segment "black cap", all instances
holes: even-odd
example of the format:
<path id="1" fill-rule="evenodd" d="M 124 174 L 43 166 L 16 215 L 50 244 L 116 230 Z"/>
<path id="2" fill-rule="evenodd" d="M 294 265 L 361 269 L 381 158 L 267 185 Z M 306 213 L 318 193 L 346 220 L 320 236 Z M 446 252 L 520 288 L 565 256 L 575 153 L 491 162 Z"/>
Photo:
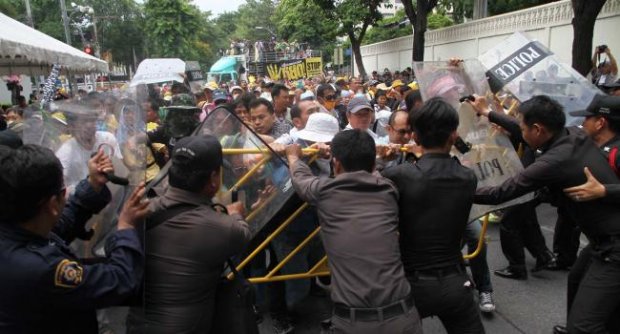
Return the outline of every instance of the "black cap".
<path id="1" fill-rule="evenodd" d="M 219 142 L 214 136 L 206 135 L 186 137 L 179 140 L 175 145 L 171 159 L 173 165 L 180 165 L 193 170 L 212 171 L 218 169 L 223 164 L 222 149 L 221 145 Z"/>
<path id="2" fill-rule="evenodd" d="M 9 130 L 0 131 L 0 145 L 2 145 L 7 146 L 11 148 L 16 149 L 22 146 L 23 144 L 22 140 L 17 133 L 9 129 Z"/>
<path id="3" fill-rule="evenodd" d="M 595 95 L 595 96 L 589 106 L 585 110 L 575 111 L 568 113 L 572 116 L 582 117 L 597 116 L 605 116 L 615 120 L 620 120 L 620 96 Z"/>

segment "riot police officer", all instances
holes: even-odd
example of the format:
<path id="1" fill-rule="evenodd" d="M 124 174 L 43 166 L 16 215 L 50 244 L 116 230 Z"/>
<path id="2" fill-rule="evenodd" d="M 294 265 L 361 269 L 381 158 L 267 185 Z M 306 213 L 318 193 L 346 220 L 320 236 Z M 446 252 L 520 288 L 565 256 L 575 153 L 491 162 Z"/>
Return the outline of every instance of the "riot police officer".
<path id="1" fill-rule="evenodd" d="M 97 333 L 96 309 L 120 304 L 134 294 L 142 275 L 142 252 L 134 224 L 148 213 L 147 203 L 139 201 L 145 192 L 140 186 L 130 197 L 119 217 L 118 230 L 109 238 L 107 246 L 108 262 L 96 264 L 84 264 L 73 254 L 64 241 L 52 231 L 64 209 L 66 189 L 63 182 L 62 166 L 51 150 L 34 145 L 26 145 L 16 149 L 0 146 L 0 247 L 0 263 L 3 273 L 0 277 L 0 333 Z"/>

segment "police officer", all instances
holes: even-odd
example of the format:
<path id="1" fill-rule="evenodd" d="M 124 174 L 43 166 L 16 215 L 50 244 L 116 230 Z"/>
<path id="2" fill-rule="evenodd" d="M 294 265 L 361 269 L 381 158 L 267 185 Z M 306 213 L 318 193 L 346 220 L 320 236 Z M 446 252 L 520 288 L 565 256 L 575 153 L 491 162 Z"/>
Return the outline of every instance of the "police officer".
<path id="1" fill-rule="evenodd" d="M 216 212 L 212 206 L 212 199 L 220 187 L 220 171 L 223 162 L 221 145 L 214 136 L 191 136 L 180 139 L 173 149 L 168 177 L 169 187 L 163 195 L 152 200 L 151 208 L 154 214 L 148 220 L 145 236 L 145 244 L 144 323 L 140 323 L 142 310 L 133 308 L 130 315 L 130 332 L 139 332 L 144 324 L 143 333 L 210 333 L 215 307 L 216 286 L 221 276 L 226 260 L 239 253 L 245 248 L 251 237 L 249 228 L 242 215 L 244 211 L 241 202 L 232 203 L 227 207 L 229 215 Z"/>
<path id="2" fill-rule="evenodd" d="M 477 183 L 475 174 L 451 157 L 449 153 L 458 135 L 456 131 L 459 121 L 457 111 L 441 98 L 432 98 L 426 102 L 420 110 L 412 115 L 410 123 L 415 141 L 422 147 L 422 155 L 415 164 L 403 164 L 383 170 L 383 175 L 393 181 L 400 193 L 399 204 L 400 219 L 399 224 L 401 253 L 407 278 L 411 284 L 415 302 L 422 318 L 435 315 L 439 317 L 448 333 L 484 333 L 484 329 L 474 301 L 470 282 L 462 259 L 461 244 L 473 202 L 473 198 Z"/>
<path id="3" fill-rule="evenodd" d="M 620 254 L 620 209 L 616 204 L 598 200 L 584 202 L 577 198 L 569 198 L 563 194 L 562 189 L 584 183 L 586 179 L 582 170 L 587 166 L 595 177 L 603 183 L 619 183 L 618 179 L 597 147 L 582 130 L 571 128 L 565 128 L 565 117 L 561 107 L 557 102 L 546 96 L 535 96 L 518 107 L 522 116 L 521 125 L 523 137 L 531 148 L 541 150 L 542 154 L 536 161 L 514 177 L 505 181 L 501 186 L 477 189 L 475 202 L 482 204 L 498 204 L 546 186 L 558 199 L 558 205 L 573 218 L 590 241 L 592 252 L 591 261 L 579 285 L 569 311 L 568 333 L 607 333 L 606 324 L 620 301 Z"/>
<path id="4" fill-rule="evenodd" d="M 317 208 L 324 247 L 329 258 L 332 275 L 331 297 L 334 302 L 334 313 L 331 320 L 335 333 L 373 334 L 378 333 L 421 333 L 422 329 L 418 315 L 404 271 L 397 246 L 398 238 L 398 191 L 390 181 L 373 174 L 376 149 L 374 141 L 366 131 L 358 129 L 339 132 L 331 141 L 331 151 L 333 158 L 335 178 L 321 178 L 314 175 L 311 170 L 301 159 L 301 149 L 299 145 L 288 146 L 286 150 L 294 188 L 301 198 Z"/>
<path id="5" fill-rule="evenodd" d="M 585 117 L 582 126 L 584 130 L 597 145 L 613 170 L 619 175 L 618 171 L 620 168 L 620 155 L 618 152 L 620 145 L 620 97 L 597 95 L 586 110 L 571 112 L 571 116 Z M 589 245 L 582 250 L 579 260 L 575 262 L 574 267 L 568 278 L 567 313 L 569 313 L 585 272 L 592 262 L 592 247 Z M 569 197 L 586 200 L 580 197 L 579 191 L 572 191 L 570 189 L 566 192 Z M 554 333 L 568 333 L 567 329 L 563 326 L 554 326 Z M 617 332 L 618 328 L 619 330 L 617 321 L 608 323 L 608 329 L 613 325 Z M 592 174 L 587 169 L 586 174 L 588 179 L 593 178 Z"/>
<path id="6" fill-rule="evenodd" d="M 132 194 L 119 216 L 118 229 L 109 239 L 107 246 L 108 262 L 90 265 L 82 264 L 74 255 L 61 238 L 51 232 L 62 212 L 65 203 L 62 166 L 51 150 L 34 145 L 26 145 L 14 150 L 0 145 L 0 258 L 1 271 L 0 282 L 0 333 L 98 333 L 95 309 L 121 304 L 135 292 L 141 278 L 142 266 L 142 254 L 134 224 L 148 213 L 147 204 L 140 201 L 144 191 L 141 186 Z"/>
<path id="7" fill-rule="evenodd" d="M 535 199 L 528 202 L 506 209 L 501 220 L 500 233 L 500 240 L 502 251 L 509 263 L 507 267 L 494 271 L 495 275 L 511 279 L 527 279 L 528 274 L 526 268 L 524 246 L 537 260 L 536 265 L 531 272 L 535 272 L 543 269 L 552 269 L 557 267 L 555 256 L 546 246 L 544 237 L 542 234 L 536 213 L 536 207 L 539 202 Z M 489 121 L 500 126 L 510 134 L 511 142 L 517 150 L 521 144 L 524 151 L 520 159 L 525 168 L 535 161 L 535 153 L 523 140 L 518 121 L 513 117 L 509 116 L 502 112 L 491 111 L 486 105 L 486 99 L 482 98 L 476 102 L 485 105 L 473 106 L 477 113 L 488 117 Z"/>

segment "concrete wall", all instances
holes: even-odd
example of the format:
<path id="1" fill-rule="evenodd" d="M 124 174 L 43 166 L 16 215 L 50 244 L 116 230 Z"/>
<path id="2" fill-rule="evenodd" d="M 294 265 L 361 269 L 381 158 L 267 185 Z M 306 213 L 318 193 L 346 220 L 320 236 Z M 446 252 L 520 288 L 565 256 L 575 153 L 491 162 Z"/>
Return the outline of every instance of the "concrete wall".
<path id="1" fill-rule="evenodd" d="M 425 36 L 425 61 L 438 60 L 446 60 L 452 57 L 467 58 L 473 58 L 485 52 L 514 32 L 519 31 L 525 32 L 529 36 L 540 41 L 548 47 L 564 62 L 570 64 L 572 59 L 572 49 L 573 33 L 571 23 L 573 12 L 570 0 L 562 0 L 554 3 L 491 17 L 445 28 L 427 32 Z M 381 71 L 385 68 L 392 70 L 401 70 L 411 65 L 413 36 L 406 36 L 400 38 L 361 47 L 364 65 L 367 73 L 376 70 Z M 620 0 L 608 0 L 597 19 L 594 32 L 593 45 L 607 44 L 617 59 L 620 54 L 620 38 L 614 34 L 620 32 Z M 355 75 L 358 75 L 357 66 L 355 66 Z"/>

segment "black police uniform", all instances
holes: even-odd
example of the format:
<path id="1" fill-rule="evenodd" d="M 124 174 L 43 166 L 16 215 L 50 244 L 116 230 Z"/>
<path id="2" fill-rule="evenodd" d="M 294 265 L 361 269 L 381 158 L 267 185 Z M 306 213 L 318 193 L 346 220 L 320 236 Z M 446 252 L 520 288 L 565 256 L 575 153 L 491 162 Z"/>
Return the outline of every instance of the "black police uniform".
<path id="1" fill-rule="evenodd" d="M 500 232 L 500 240 L 502 251 L 509 263 L 509 269 L 518 277 L 525 278 L 527 275 L 525 264 L 525 259 L 524 246 L 537 260 L 537 270 L 541 266 L 549 263 L 553 260 L 553 256 L 546 246 L 544 237 L 542 234 L 535 209 L 538 204 L 538 199 L 534 200 L 512 207 L 506 209 L 501 221 Z M 501 126 L 509 132 L 511 141 L 515 147 L 523 145 L 523 155 L 519 158 L 525 168 L 535 161 L 535 152 L 524 142 L 519 125 L 515 118 L 508 116 L 503 113 L 491 112 L 488 117 L 490 121 Z"/>
<path id="2" fill-rule="evenodd" d="M 142 252 L 137 233 L 133 228 L 116 232 L 110 236 L 106 245 L 107 262 L 83 266 L 62 238 L 69 240 L 82 233 L 84 220 L 90 218 L 87 212 L 95 213 L 105 206 L 109 200 L 109 193 L 106 189 L 99 194 L 89 191 L 88 185 L 83 183 L 76 190 L 76 196 L 71 198 L 63 213 L 63 219 L 55 229 L 61 236 L 52 232 L 46 239 L 9 222 L 0 222 L 0 267 L 2 271 L 0 278 L 0 333 L 97 333 L 98 329 L 95 309 L 122 304 L 128 296 L 132 296 L 140 282 L 142 274 Z M 80 189 L 88 192 L 80 195 Z"/>
<path id="3" fill-rule="evenodd" d="M 592 260 L 579 285 L 570 310 L 568 321 L 568 328 L 571 333 L 606 333 L 606 323 L 620 302 L 620 237 L 620 207 L 603 199 L 577 203 L 563 194 L 562 189 L 583 184 L 586 180 L 583 170 L 586 165 L 598 180 L 604 184 L 616 184 L 620 182 L 592 140 L 581 129 L 569 128 L 564 130 L 549 141 L 542 150 L 543 154 L 531 165 L 516 176 L 506 181 L 499 187 L 477 189 L 475 203 L 486 204 L 497 204 L 520 196 L 526 193 L 546 186 L 557 197 L 559 206 L 578 223 L 582 231 L 589 238 L 592 249 Z"/>
<path id="4" fill-rule="evenodd" d="M 473 297 L 472 287 L 463 264 L 461 249 L 461 242 L 468 220 L 477 183 L 476 175 L 447 154 L 426 153 L 414 164 L 404 164 L 383 170 L 382 174 L 394 182 L 399 189 L 399 226 L 401 255 L 407 277 L 412 287 L 415 304 L 422 318 L 434 315 L 438 316 L 449 333 L 485 333 Z"/>

